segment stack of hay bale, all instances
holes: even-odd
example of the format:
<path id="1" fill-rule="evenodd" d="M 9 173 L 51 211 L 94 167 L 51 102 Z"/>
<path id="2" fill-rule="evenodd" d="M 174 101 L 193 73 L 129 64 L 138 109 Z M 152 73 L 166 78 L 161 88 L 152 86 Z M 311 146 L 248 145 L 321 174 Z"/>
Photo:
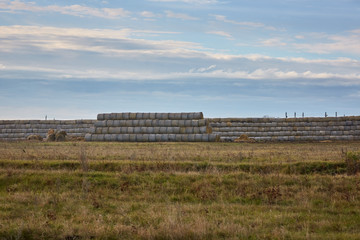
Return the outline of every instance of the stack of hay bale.
<path id="1" fill-rule="evenodd" d="M 215 134 L 211 134 L 213 130 L 208 126 L 208 121 L 203 118 L 203 114 L 199 111 L 194 113 L 116 113 L 98 114 L 95 124 L 95 133 L 85 135 L 85 141 L 109 141 L 132 142 L 211 142 L 218 141 L 219 137 Z"/>
<path id="2" fill-rule="evenodd" d="M 90 133 L 94 131 L 94 124 L 95 120 L 0 120 L 0 140 L 6 141 L 10 141 L 25 140 L 28 136 L 33 135 L 37 135 L 46 138 L 49 129 L 52 129 L 60 131 L 65 131 L 69 137 L 85 137 L 85 133 Z"/>
<path id="3" fill-rule="evenodd" d="M 352 117 L 337 117 L 315 118 L 217 118 L 209 119 L 209 121 L 214 133 L 219 135 L 222 141 L 234 141 L 245 135 L 251 139 L 258 141 L 314 141 L 337 140 L 343 140 L 347 141 L 356 140 L 360 140 L 360 116 L 354 116 Z"/>

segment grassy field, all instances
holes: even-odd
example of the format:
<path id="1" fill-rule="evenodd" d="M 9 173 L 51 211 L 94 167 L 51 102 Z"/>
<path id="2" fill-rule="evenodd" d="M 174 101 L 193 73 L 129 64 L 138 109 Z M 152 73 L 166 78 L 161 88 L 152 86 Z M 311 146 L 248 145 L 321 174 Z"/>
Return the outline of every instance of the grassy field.
<path id="1" fill-rule="evenodd" d="M 96 143 L 74 142 L 55 143 L 39 142 L 0 142 L 0 239 L 208 239 L 360 239 L 360 142 L 306 143 L 151 143 Z"/>

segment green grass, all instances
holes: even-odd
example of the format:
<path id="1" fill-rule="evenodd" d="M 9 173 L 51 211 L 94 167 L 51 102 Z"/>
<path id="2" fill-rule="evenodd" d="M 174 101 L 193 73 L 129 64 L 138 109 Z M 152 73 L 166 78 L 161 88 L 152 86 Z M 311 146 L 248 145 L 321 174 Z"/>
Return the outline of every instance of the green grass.
<path id="1" fill-rule="evenodd" d="M 73 142 L 57 143 L 20 142 L 16 143 L 0 143 L 0 239 L 358 239 L 360 235 L 360 173 L 352 171 L 357 167 L 360 142 L 310 143 L 288 144 L 178 143 L 77 143 Z"/>

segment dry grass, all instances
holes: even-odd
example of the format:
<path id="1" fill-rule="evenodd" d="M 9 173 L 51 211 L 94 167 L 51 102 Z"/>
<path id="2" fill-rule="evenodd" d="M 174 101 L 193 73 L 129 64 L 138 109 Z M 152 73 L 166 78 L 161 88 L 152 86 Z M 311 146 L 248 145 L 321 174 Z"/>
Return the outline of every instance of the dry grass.
<path id="1" fill-rule="evenodd" d="M 360 232 L 360 180 L 358 172 L 348 172 L 352 169 L 356 169 L 360 142 L 343 143 L 255 144 L 212 143 L 84 143 L 48 143 L 29 142 L 7 143 L 0 144 L 0 239 L 358 239 Z"/>

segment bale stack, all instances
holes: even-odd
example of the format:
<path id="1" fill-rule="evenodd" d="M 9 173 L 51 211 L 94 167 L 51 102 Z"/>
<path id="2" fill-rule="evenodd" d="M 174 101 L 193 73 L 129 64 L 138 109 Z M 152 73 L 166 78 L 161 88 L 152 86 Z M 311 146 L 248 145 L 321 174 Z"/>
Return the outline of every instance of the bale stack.
<path id="1" fill-rule="evenodd" d="M 218 141 L 219 137 L 215 134 L 212 134 L 212 130 L 209 126 L 208 121 L 203 118 L 203 114 L 200 112 L 194 112 L 192 113 L 112 113 L 98 114 L 97 119 L 99 120 L 95 124 L 95 129 L 94 133 L 85 135 L 85 141 L 109 141 L 132 142 L 211 142 Z"/>
<path id="2" fill-rule="evenodd" d="M 0 140 L 5 141 L 12 141 L 25 140 L 28 136 L 33 135 L 38 135 L 44 138 L 46 138 L 48 130 L 52 129 L 60 131 L 65 131 L 69 137 L 85 137 L 85 134 L 90 133 L 94 131 L 94 124 L 96 120 L 0 120 Z"/>
<path id="3" fill-rule="evenodd" d="M 353 117 L 343 117 L 311 118 L 219 118 L 209 119 L 210 125 L 213 129 L 213 133 L 220 135 L 221 141 L 233 141 L 243 135 L 245 135 L 257 141 L 314 141 L 337 140 L 360 140 L 360 116 L 355 116 Z"/>

